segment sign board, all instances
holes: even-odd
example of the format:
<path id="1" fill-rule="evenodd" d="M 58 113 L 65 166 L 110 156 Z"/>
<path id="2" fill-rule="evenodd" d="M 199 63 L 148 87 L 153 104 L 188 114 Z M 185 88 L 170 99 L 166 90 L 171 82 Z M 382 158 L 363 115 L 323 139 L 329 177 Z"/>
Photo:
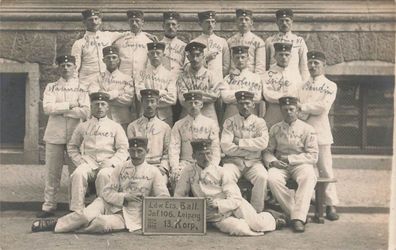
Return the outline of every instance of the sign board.
<path id="1" fill-rule="evenodd" d="M 180 198 L 178 197 L 145 197 L 143 201 L 143 234 L 149 235 L 158 234 L 196 234 L 201 235 L 206 234 L 206 203 L 205 198 L 185 197 Z"/>

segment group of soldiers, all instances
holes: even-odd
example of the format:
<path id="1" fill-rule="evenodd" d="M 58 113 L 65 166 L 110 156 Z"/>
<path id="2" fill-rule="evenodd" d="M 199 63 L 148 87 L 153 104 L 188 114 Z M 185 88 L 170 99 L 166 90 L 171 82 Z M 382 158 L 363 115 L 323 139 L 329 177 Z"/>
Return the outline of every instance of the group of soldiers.
<path id="1" fill-rule="evenodd" d="M 198 20 L 203 33 L 187 44 L 177 38 L 180 16 L 176 11 L 163 13 L 164 38 L 160 40 L 155 36 L 143 31 L 144 13 L 139 10 L 126 11 L 131 31 L 125 32 L 101 31 L 102 15 L 101 11 L 89 9 L 82 12 L 86 34 L 74 43 L 70 54 L 56 57 L 60 77 L 58 81 L 48 84 L 44 92 L 43 103 L 44 111 L 49 117 L 45 134 L 47 175 L 42 209 L 32 227 L 33 231 L 53 230 L 57 232 L 107 232 L 127 229 L 132 232 L 141 229 L 143 196 L 194 196 L 207 198 L 207 220 L 224 232 L 234 235 L 259 235 L 283 226 L 288 221 L 295 232 L 303 232 L 317 176 L 333 178 L 331 148 L 333 142 L 328 114 L 336 96 L 337 86 L 324 76 L 326 61 L 325 54 L 320 51 L 308 51 L 303 38 L 292 33 L 293 13 L 291 9 L 276 10 L 276 22 L 280 31 L 264 41 L 252 32 L 253 11 L 238 8 L 235 13 L 237 32 L 227 40 L 215 34 L 216 11 L 198 12 Z M 54 218 L 63 163 L 68 163 L 70 176 L 70 213 L 58 219 Z M 330 221 L 339 219 L 335 207 L 338 201 L 334 184 L 328 184 L 325 195 L 326 216 Z M 250 204 L 242 196 L 236 182 L 243 177 L 252 184 Z M 286 216 L 264 208 L 270 192 Z M 85 208 L 85 197 L 91 183 L 95 184 L 97 198 Z M 289 178 L 297 181 L 298 187 L 294 193 L 285 186 Z"/>

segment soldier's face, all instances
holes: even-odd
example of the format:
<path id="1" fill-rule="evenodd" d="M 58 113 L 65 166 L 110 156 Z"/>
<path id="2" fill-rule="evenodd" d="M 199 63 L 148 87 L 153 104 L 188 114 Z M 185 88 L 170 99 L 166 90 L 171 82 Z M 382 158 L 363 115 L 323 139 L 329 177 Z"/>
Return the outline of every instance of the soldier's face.
<path id="1" fill-rule="evenodd" d="M 312 59 L 308 60 L 308 68 L 310 73 L 312 77 L 320 76 L 320 75 L 324 74 L 325 62 L 324 62 L 320 60 L 315 59 Z"/>
<path id="2" fill-rule="evenodd" d="M 212 151 L 209 149 L 205 149 L 207 150 L 198 150 L 194 152 L 193 153 L 193 157 L 196 161 L 196 162 L 201 168 L 205 168 L 208 166 L 209 166 L 212 156 Z"/>
<path id="3" fill-rule="evenodd" d="M 252 111 L 255 105 L 253 101 L 251 100 L 239 100 L 237 103 L 237 107 L 240 114 L 241 115 L 244 117 L 248 117 L 251 113 L 252 115 Z"/>
<path id="4" fill-rule="evenodd" d="M 141 31 L 143 27 L 144 23 L 144 20 L 140 18 L 134 17 L 127 20 L 129 21 L 130 29 L 133 33 L 137 33 Z"/>
<path id="5" fill-rule="evenodd" d="M 278 18 L 276 22 L 278 27 L 279 31 L 284 32 L 289 32 L 292 28 L 293 20 L 291 18 L 287 17 L 281 17 L 283 18 Z"/>
<path id="6" fill-rule="evenodd" d="M 155 116 L 157 111 L 158 103 L 158 98 L 154 97 L 142 97 L 142 99 L 143 111 L 145 116 L 150 118 Z"/>
<path id="7" fill-rule="evenodd" d="M 62 78 L 67 79 L 71 79 L 69 78 L 73 77 L 76 67 L 74 63 L 69 62 L 65 62 L 58 65 L 58 69 L 59 73 L 60 74 Z"/>
<path id="8" fill-rule="evenodd" d="M 291 53 L 289 52 L 276 52 L 275 54 L 275 58 L 277 62 L 278 65 L 282 67 L 287 67 L 289 63 L 291 57 Z"/>
<path id="9" fill-rule="evenodd" d="M 243 33 L 250 31 L 253 25 L 253 21 L 251 17 L 247 16 L 239 16 L 241 17 L 237 17 L 236 22 L 238 30 Z"/>
<path id="10" fill-rule="evenodd" d="M 102 118 L 106 116 L 109 109 L 109 106 L 107 102 L 102 100 L 96 100 L 91 102 L 91 114 L 95 117 L 99 119 L 100 118 Z"/>
<path id="11" fill-rule="evenodd" d="M 174 20 L 165 20 L 163 23 L 163 27 L 165 36 L 169 38 L 172 38 L 176 36 L 177 35 L 177 31 L 179 27 L 179 25 L 178 21 L 173 19 Z"/>
<path id="12" fill-rule="evenodd" d="M 247 53 L 242 53 L 244 54 L 237 54 L 233 55 L 233 61 L 237 69 L 241 70 L 247 67 L 248 55 Z"/>
<path id="13" fill-rule="evenodd" d="M 200 100 L 188 100 L 190 101 L 186 101 L 186 103 L 185 103 L 188 114 L 194 117 L 200 114 L 201 110 L 203 106 L 203 102 Z"/>
<path id="14" fill-rule="evenodd" d="M 284 105 L 280 106 L 280 107 L 283 118 L 286 123 L 291 123 L 297 120 L 298 110 L 296 106 L 294 105 Z"/>
<path id="15" fill-rule="evenodd" d="M 102 21 L 101 17 L 97 16 L 92 16 L 90 17 L 85 19 L 83 22 L 85 26 L 87 31 L 95 32 L 95 31 L 99 30 L 102 23 Z"/>
<path id="16" fill-rule="evenodd" d="M 202 52 L 199 50 L 193 50 L 188 53 L 187 57 L 191 64 L 191 67 L 194 69 L 198 69 L 202 67 L 203 66 L 203 62 L 204 58 L 203 52 Z"/>
<path id="17" fill-rule="evenodd" d="M 201 27 L 204 34 L 213 34 L 216 24 L 216 20 L 212 18 L 210 19 L 206 19 L 202 21 L 199 23 Z"/>
<path id="18" fill-rule="evenodd" d="M 132 147 L 130 148 L 129 149 L 129 153 L 131 158 L 132 164 L 136 166 L 142 164 L 145 160 L 145 156 L 146 158 L 147 151 L 145 148 L 141 147 Z"/>
<path id="19" fill-rule="evenodd" d="M 112 72 L 118 68 L 120 63 L 120 59 L 118 55 L 114 54 L 112 54 L 104 56 L 103 61 L 106 65 L 107 70 L 111 72 Z"/>
<path id="20" fill-rule="evenodd" d="M 158 50 L 152 50 L 148 51 L 148 57 L 152 66 L 157 67 L 161 64 L 164 54 L 165 53 L 161 50 L 157 49 Z"/>

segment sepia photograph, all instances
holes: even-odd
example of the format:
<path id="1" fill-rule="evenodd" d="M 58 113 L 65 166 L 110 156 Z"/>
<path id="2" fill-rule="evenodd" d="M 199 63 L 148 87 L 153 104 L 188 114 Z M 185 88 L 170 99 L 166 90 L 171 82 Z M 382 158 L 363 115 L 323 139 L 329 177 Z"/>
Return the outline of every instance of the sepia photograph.
<path id="1" fill-rule="evenodd" d="M 0 250 L 47 249 L 172 249 L 381 249 L 396 250 L 396 214 L 395 119 L 396 1 L 390 0 L 106 0 L 0 0 Z"/>

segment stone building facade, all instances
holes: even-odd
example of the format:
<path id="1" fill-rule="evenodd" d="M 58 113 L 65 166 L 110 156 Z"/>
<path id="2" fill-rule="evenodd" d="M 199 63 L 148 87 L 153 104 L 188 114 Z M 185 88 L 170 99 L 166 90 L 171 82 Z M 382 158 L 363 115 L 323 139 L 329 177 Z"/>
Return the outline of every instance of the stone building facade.
<path id="1" fill-rule="evenodd" d="M 42 140 L 48 117 L 43 114 L 42 105 L 42 96 L 46 84 L 57 80 L 55 57 L 59 54 L 70 53 L 73 42 L 84 34 L 80 11 L 87 8 L 100 8 L 104 13 L 104 30 L 128 30 L 128 26 L 125 11 L 133 8 L 145 10 L 145 30 L 162 38 L 162 12 L 171 9 L 181 12 L 182 18 L 179 37 L 187 42 L 200 34 L 196 11 L 213 10 L 218 11 L 217 34 L 226 38 L 230 37 L 235 31 L 234 22 L 234 9 L 241 7 L 254 10 L 254 32 L 264 39 L 277 32 L 274 13 L 276 9 L 288 7 L 295 10 L 294 32 L 304 37 L 309 49 L 320 49 L 326 52 L 328 67 L 327 74 L 343 83 L 351 79 L 355 81 L 370 76 L 375 82 L 365 84 L 367 90 L 376 89 L 376 78 L 380 82 L 387 82 L 383 96 L 393 102 L 395 51 L 395 6 L 393 1 L 253 1 L 123 1 L 78 1 L 31 0 L 27 1 L 2 1 L 0 12 L 0 74 L 4 75 L 9 73 L 25 75 L 25 96 L 10 97 L 14 103 L 21 98 L 25 98 L 24 112 L 25 118 L 23 143 L 22 148 L 7 151 L 6 142 L 1 148 L 2 161 L 6 160 L 4 156 L 28 163 L 44 162 L 44 144 Z M 391 145 L 370 145 L 369 139 L 360 138 L 356 145 L 337 145 L 337 139 L 335 145 L 336 152 L 342 153 L 345 147 L 345 152 L 385 154 L 391 152 Z M 369 100 L 368 109 L 363 106 L 356 112 L 345 113 L 345 119 L 358 119 L 358 136 L 369 135 L 367 122 L 370 117 L 371 108 Z M 393 129 L 393 106 L 379 107 L 380 113 L 391 110 L 392 114 L 384 114 L 382 118 L 373 123 L 392 123 L 385 126 L 387 131 L 384 136 L 391 137 Z M 362 95 L 361 88 L 358 82 L 355 91 Z M 361 104 L 363 97 L 359 97 L 355 106 Z M 335 110 L 332 117 L 336 119 L 338 114 Z M 341 103 L 340 110 L 347 106 Z M 2 109 L 2 113 L 9 112 Z"/>

